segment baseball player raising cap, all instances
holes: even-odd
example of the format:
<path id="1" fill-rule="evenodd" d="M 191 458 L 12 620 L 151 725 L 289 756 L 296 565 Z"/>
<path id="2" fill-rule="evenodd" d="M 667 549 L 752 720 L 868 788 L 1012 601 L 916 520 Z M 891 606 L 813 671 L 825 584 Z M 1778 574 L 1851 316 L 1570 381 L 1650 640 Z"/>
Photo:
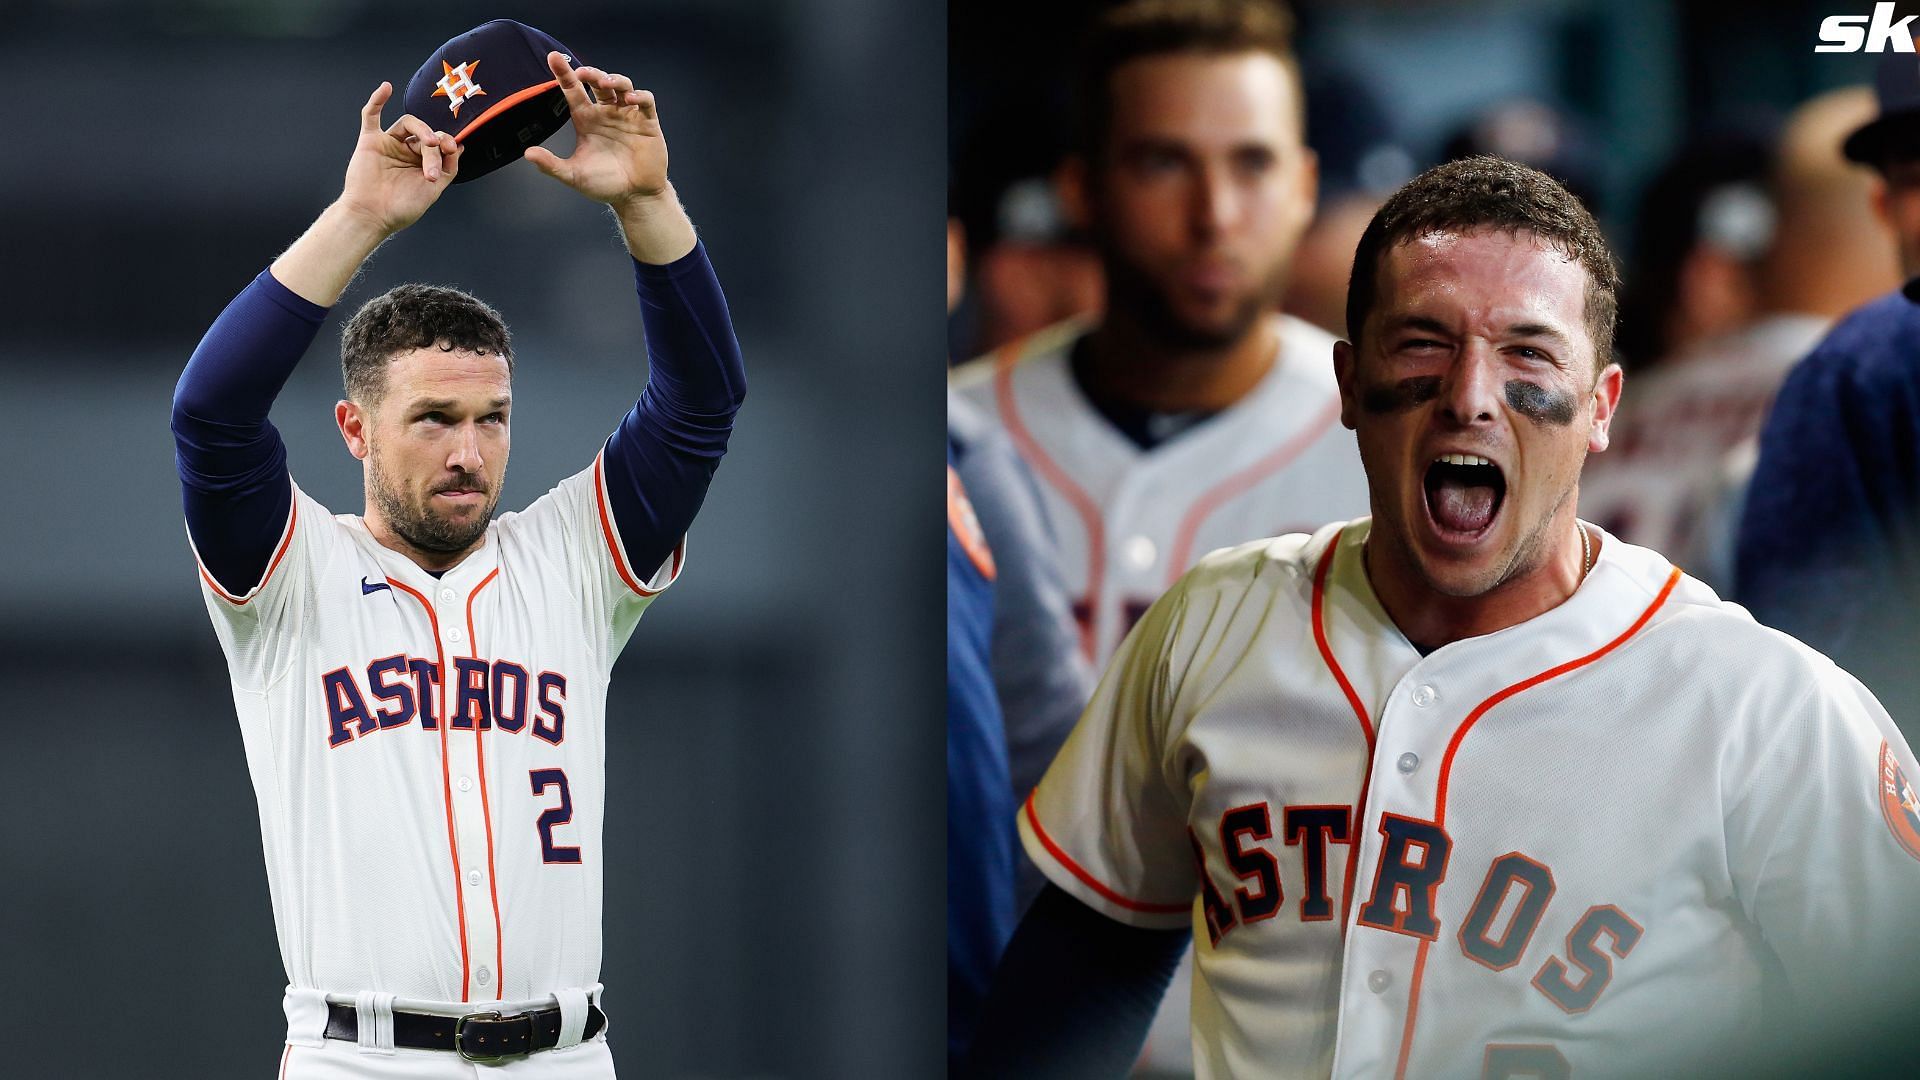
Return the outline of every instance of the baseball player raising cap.
<path id="1" fill-rule="evenodd" d="M 374 248 L 421 217 L 463 173 L 475 149 L 419 114 L 382 122 L 392 87 L 384 82 L 367 98 L 341 196 L 216 318 L 179 381 L 172 410 L 187 523 L 213 625 L 226 655 L 258 805 L 281 952 L 288 978 L 282 1077 L 473 1077 L 472 1060 L 495 1061 L 510 1076 L 612 1077 L 600 992 L 605 710 L 610 669 L 643 612 L 680 573 L 687 531 L 724 449 L 745 388 L 741 360 L 719 283 L 667 176 L 668 154 L 653 96 L 622 75 L 571 65 L 560 51 L 540 50 L 534 78 L 554 82 L 578 138 L 570 158 L 534 146 L 525 154 L 539 170 L 614 211 L 626 243 L 645 325 L 649 382 L 593 461 L 520 512 L 494 516 L 508 466 L 516 357 L 507 328 L 492 308 L 455 289 L 405 284 L 369 301 L 346 323 L 341 340 L 346 397 L 333 408 L 346 448 L 364 469 L 364 512 L 335 515 L 293 484 L 268 408 L 327 314 Z M 454 85 L 464 100 L 516 97 L 513 64 L 481 62 Z M 515 24 L 489 24 L 472 43 L 474 57 L 533 47 Z"/>
<path id="2" fill-rule="evenodd" d="M 1920 829 L 1913 754 L 1869 692 L 1822 656 L 1755 621 L 1652 551 L 1622 543 L 1575 517 L 1582 459 L 1605 448 L 1623 377 L 1610 361 L 1617 280 L 1593 217 L 1555 181 L 1526 167 L 1482 156 L 1440 166 L 1408 182 L 1373 218 L 1356 252 L 1348 316 L 1353 338 L 1335 351 L 1344 425 L 1357 431 L 1373 515 L 1214 553 L 1157 602 L 1123 644 L 1079 726 L 1017 818 L 1024 844 L 1052 880 L 1011 941 L 975 1044 L 979 1076 L 1123 1074 L 1169 968 L 1191 931 L 1198 957 L 1191 1009 L 1200 1077 L 1695 1075 L 1796 1008 L 1847 1007 L 1905 985 L 1910 912 L 1920 889 Z"/>

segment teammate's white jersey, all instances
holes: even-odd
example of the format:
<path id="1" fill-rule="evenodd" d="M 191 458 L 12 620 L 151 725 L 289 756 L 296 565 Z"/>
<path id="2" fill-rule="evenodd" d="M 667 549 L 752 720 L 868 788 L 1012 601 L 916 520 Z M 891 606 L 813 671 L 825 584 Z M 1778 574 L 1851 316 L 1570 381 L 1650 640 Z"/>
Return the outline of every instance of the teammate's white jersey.
<path id="1" fill-rule="evenodd" d="M 1367 487 L 1354 436 L 1340 424 L 1331 335 L 1291 316 L 1273 315 L 1280 354 L 1269 375 L 1240 402 L 1151 450 L 1142 450 L 1091 406 L 1073 380 L 1069 360 L 1072 347 L 1090 330 L 1085 324 L 1062 324 L 956 369 L 952 382 L 962 395 L 999 419 L 1040 482 L 1061 548 L 1061 560 L 1091 658 L 1102 666 L 1146 607 L 1207 551 L 1285 532 L 1307 529 L 1367 512 Z"/>
<path id="2" fill-rule="evenodd" d="M 644 609 L 680 570 L 685 544 L 647 581 L 625 562 L 596 461 L 518 513 L 504 513 L 489 525 L 482 546 L 439 579 L 375 540 L 359 516 L 334 516 L 296 487 L 288 526 L 261 584 L 243 596 L 229 595 L 202 569 L 202 590 L 228 663 L 260 818 L 279 945 L 292 991 L 387 992 L 418 1005 L 550 999 L 561 990 L 595 990 L 601 961 L 605 706 L 610 670 Z M 293 1042 L 319 1046 L 317 1034 L 303 1028 Z"/>
<path id="3" fill-rule="evenodd" d="M 1143 927 L 1193 927 L 1198 961 L 1191 1015 L 1201 1077 L 1689 1075 L 1673 1063 L 1756 1032 L 1762 1005 L 1775 1003 L 1772 967 L 1805 1007 L 1843 999 L 1910 965 L 1911 914 L 1920 895 L 1920 834 L 1913 754 L 1868 691 L 1822 656 L 1753 620 L 1651 551 L 1605 537 L 1595 567 L 1569 600 L 1522 624 L 1419 654 L 1386 616 L 1368 583 L 1361 555 L 1368 519 L 1214 553 L 1151 610 L 1120 650 L 1082 721 L 1019 816 L 1026 849 L 1057 885 L 1112 918 Z"/>
<path id="4" fill-rule="evenodd" d="M 1627 541 L 1658 550 L 1710 586 L 1723 591 L 1731 587 L 1740 502 L 1757 459 L 1758 437 L 1768 408 L 1791 367 L 1811 350 L 1831 326 L 1830 320 L 1808 315 L 1775 315 L 1733 333 L 1710 339 L 1686 354 L 1626 380 L 1622 405 L 1612 424 L 1609 450 L 1589 456 L 1581 476 L 1581 514 Z"/>

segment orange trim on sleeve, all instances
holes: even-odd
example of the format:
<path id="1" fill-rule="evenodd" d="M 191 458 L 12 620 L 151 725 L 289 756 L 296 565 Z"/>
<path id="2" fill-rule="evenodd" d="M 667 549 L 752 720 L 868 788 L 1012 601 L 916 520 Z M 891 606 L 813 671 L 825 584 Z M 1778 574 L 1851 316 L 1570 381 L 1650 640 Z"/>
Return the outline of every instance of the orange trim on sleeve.
<path id="1" fill-rule="evenodd" d="M 483 819 L 487 841 L 488 879 L 496 931 L 496 949 L 495 978 L 496 996 L 504 999 L 503 928 L 500 914 L 495 863 L 495 843 L 492 830 L 484 745 L 481 727 L 476 723 L 474 729 L 476 751 L 478 758 L 478 777 L 483 803 Z M 474 601 L 482 590 L 498 578 L 500 570 L 497 566 L 469 592 L 466 616 L 471 659 L 481 659 L 473 613 Z"/>
<path id="2" fill-rule="evenodd" d="M 1012 374 L 1027 339 L 1021 338 L 1002 348 L 994 358 L 994 393 L 1002 424 L 1024 460 L 1071 504 L 1082 519 L 1088 543 L 1086 591 L 1089 615 L 1085 624 L 1080 627 L 1083 653 L 1090 659 L 1096 655 L 1096 637 L 1100 611 L 1104 556 L 1104 524 L 1098 504 L 1042 448 L 1027 428 L 1020 414 L 1012 386 Z"/>
<path id="3" fill-rule="evenodd" d="M 245 599 L 233 596 L 220 585 L 200 562 L 196 551 L 196 561 L 201 575 L 207 583 L 222 599 L 235 606 L 244 606 L 265 587 L 290 547 L 297 521 L 298 499 L 297 493 L 293 498 L 281 541 L 265 573 L 259 582 Z"/>
<path id="4" fill-rule="evenodd" d="M 1436 799 L 1435 825 L 1444 829 L 1451 765 L 1466 734 L 1478 720 L 1496 705 L 1528 689 L 1597 661 L 1630 639 L 1644 627 L 1668 599 L 1682 576 L 1682 571 L 1675 566 L 1670 572 L 1661 590 L 1633 623 L 1619 635 L 1591 653 L 1548 669 L 1496 692 L 1473 709 L 1452 736 L 1442 761 Z M 1396 1080 L 1404 1080 L 1408 1063 L 1428 942 L 1422 939 L 1417 955 L 1396 1071 Z"/>
<path id="5" fill-rule="evenodd" d="M 1104 898 L 1126 909 L 1150 914 L 1177 914 L 1189 912 L 1192 904 L 1158 904 L 1131 899 L 1101 882 L 1068 855 L 1048 834 L 1040 824 L 1034 805 L 1034 795 L 1030 793 L 1023 808 L 1026 819 L 1035 836 L 1050 855 L 1077 878 Z"/>
<path id="6" fill-rule="evenodd" d="M 469 960 L 460 864 L 451 800 L 451 785 L 447 747 L 448 718 L 446 702 L 452 680 L 438 628 L 437 617 L 429 600 L 415 589 L 389 576 L 385 579 L 395 588 L 412 596 L 421 604 L 429 619 L 435 642 L 440 674 L 440 685 L 437 697 L 437 725 L 440 737 L 445 815 L 453 873 L 460 942 L 462 973 L 462 1003 L 469 1001 Z"/>
<path id="7" fill-rule="evenodd" d="M 594 459 L 594 483 L 597 508 L 603 537 L 618 574 L 631 591 L 642 597 L 652 597 L 658 595 L 659 590 L 651 590 L 640 584 L 629 567 L 623 550 L 617 538 L 611 521 L 605 491 L 603 472 L 604 451 Z M 677 576 L 683 559 L 685 540 L 683 535 L 674 552 L 670 579 Z"/>
<path id="8" fill-rule="evenodd" d="M 505 110 L 527 99 L 559 86 L 557 79 L 548 81 L 523 89 L 500 99 L 474 118 L 456 137 L 455 142 L 463 144 L 466 138 L 478 130 L 488 121 Z"/>
<path id="9" fill-rule="evenodd" d="M 1339 417 L 1340 404 L 1337 398 L 1308 423 L 1305 429 L 1266 456 L 1220 483 L 1194 501 L 1183 518 L 1169 556 L 1169 585 L 1187 570 L 1198 530 L 1205 518 L 1221 505 L 1289 464 L 1324 434 Z"/>

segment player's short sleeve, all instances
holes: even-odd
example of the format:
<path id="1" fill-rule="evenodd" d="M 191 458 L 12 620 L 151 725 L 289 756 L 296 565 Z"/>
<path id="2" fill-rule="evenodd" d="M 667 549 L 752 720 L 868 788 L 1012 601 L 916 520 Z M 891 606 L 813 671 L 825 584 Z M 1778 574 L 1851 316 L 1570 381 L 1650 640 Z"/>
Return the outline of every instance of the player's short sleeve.
<path id="1" fill-rule="evenodd" d="M 649 604 L 678 578 L 685 561 L 687 539 L 683 536 L 660 567 L 635 568 L 628 561 L 606 490 L 602 456 L 596 456 L 591 466 L 563 480 L 521 513 L 501 517 L 502 543 L 524 547 L 528 565 L 538 565 L 558 579 L 555 584 L 580 601 L 576 609 L 588 624 L 583 629 L 604 643 L 604 660 L 610 668 Z"/>
<path id="2" fill-rule="evenodd" d="M 1122 643 L 1081 718 L 1043 778 L 1017 814 L 1020 835 L 1030 857 L 1055 885 L 1121 923 L 1147 928 L 1175 929 L 1189 926 L 1197 879 L 1188 827 L 1190 793 L 1168 753 L 1174 723 L 1180 624 L 1188 605 L 1184 588 L 1178 586 L 1151 607 Z"/>
<path id="3" fill-rule="evenodd" d="M 1728 854 L 1735 890 L 1784 970 L 1794 1010 L 1859 1015 L 1856 1010 L 1898 1000 L 1920 989 L 1920 949 L 1913 944 L 1915 911 L 1920 911 L 1920 804 L 1913 785 L 1920 772 L 1906 740 L 1870 692 L 1851 675 L 1816 656 L 1807 695 L 1759 724 L 1749 746 L 1735 751 L 1729 777 L 1734 786 L 1727 824 Z"/>
<path id="4" fill-rule="evenodd" d="M 294 484 L 286 523 L 261 576 L 245 593 L 231 593 L 200 563 L 198 551 L 194 550 L 201 591 L 234 681 L 247 689 L 263 690 L 287 671 L 295 655 L 302 621 L 308 617 L 314 582 L 332 556 L 338 541 L 338 524 L 328 510 Z M 189 547 L 194 544 L 189 530 Z"/>

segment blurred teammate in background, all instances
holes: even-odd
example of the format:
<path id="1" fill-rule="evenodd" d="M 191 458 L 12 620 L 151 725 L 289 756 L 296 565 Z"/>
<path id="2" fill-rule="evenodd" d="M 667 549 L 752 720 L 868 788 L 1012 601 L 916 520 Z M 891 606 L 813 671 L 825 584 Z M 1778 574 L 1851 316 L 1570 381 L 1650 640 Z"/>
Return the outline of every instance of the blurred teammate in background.
<path id="1" fill-rule="evenodd" d="M 1077 153 L 1063 174 L 1068 207 L 1094 240 L 1104 266 L 1105 315 L 1097 324 L 1068 323 L 1008 346 L 955 372 L 960 396 L 1000 421 L 1039 480 L 1054 525 L 1086 655 L 1103 665 L 1135 620 L 1180 575 L 1210 550 L 1364 512 L 1367 491 L 1355 441 L 1340 425 L 1331 334 L 1275 311 L 1298 243 L 1314 211 L 1317 174 L 1315 156 L 1304 144 L 1304 103 L 1288 11 L 1273 5 L 1225 0 L 1136 0 L 1103 13 L 1090 33 L 1078 101 Z M 1148 1047 L 1155 1068 L 1190 1070 L 1184 966 Z"/>
<path id="2" fill-rule="evenodd" d="M 1065 171 L 1066 201 L 1093 236 L 1104 263 L 1107 313 L 1099 324 L 1068 323 L 1008 346 L 955 372 L 960 395 L 1001 421 L 1040 481 L 1056 526 L 1087 654 L 1102 663 L 1144 608 L 1201 555 L 1221 546 L 1360 511 L 1364 482 L 1352 438 L 1338 427 L 1331 335 L 1274 311 L 1296 246 L 1314 210 L 1315 163 L 1302 141 L 1302 101 L 1287 12 L 1271 5 L 1223 0 L 1139 0 L 1104 13 L 1092 32 L 1080 101 L 1079 153 Z"/>
<path id="3" fill-rule="evenodd" d="M 1902 290 L 1882 296 L 1847 316 L 1786 379 L 1766 425 L 1739 532 L 1736 596 L 1756 617 L 1822 650 L 1868 685 L 1909 735 L 1920 729 L 1920 667 L 1914 663 L 1920 607 L 1920 305 L 1920 281 L 1909 280 Z M 1850 160 L 1873 166 L 1881 177 L 1869 201 L 1893 231 L 1903 273 L 1920 276 L 1920 73 L 1911 54 L 1889 52 L 1875 80 L 1880 115 L 1848 136 L 1843 151 Z M 1841 243 L 1827 240 L 1838 254 L 1860 257 Z"/>
<path id="4" fill-rule="evenodd" d="M 1680 346 L 1633 380 L 1627 408 L 1615 423 L 1613 448 L 1590 463 L 1582 487 L 1583 509 L 1593 521 L 1630 542 L 1658 549 L 1717 590 L 1731 592 L 1738 509 L 1753 469 L 1761 420 L 1787 372 L 1843 314 L 1899 282 L 1895 251 L 1871 206 L 1872 173 L 1842 158 L 1841 141 L 1875 113 L 1871 90 L 1858 86 L 1822 94 L 1793 112 L 1770 154 L 1713 144 L 1717 162 L 1689 161 L 1691 169 L 1712 169 L 1718 182 L 1699 186 L 1693 193 L 1691 244 L 1670 276 L 1671 298 L 1658 328 Z M 1726 167 L 1745 156 L 1765 170 L 1748 178 Z M 1666 216 L 1653 204 L 1642 211 L 1655 218 Z"/>
<path id="5" fill-rule="evenodd" d="M 1021 909 L 1040 891 L 1045 879 L 1014 843 L 1013 812 L 1063 744 L 1091 690 L 1092 676 L 1071 624 L 1070 603 L 1034 482 L 997 425 L 950 394 L 948 426 L 948 933 L 948 1048 L 950 1064 L 964 1055 L 979 1001 Z M 949 222 L 948 310 L 954 310 L 964 283 L 964 240 L 957 220 Z"/>

